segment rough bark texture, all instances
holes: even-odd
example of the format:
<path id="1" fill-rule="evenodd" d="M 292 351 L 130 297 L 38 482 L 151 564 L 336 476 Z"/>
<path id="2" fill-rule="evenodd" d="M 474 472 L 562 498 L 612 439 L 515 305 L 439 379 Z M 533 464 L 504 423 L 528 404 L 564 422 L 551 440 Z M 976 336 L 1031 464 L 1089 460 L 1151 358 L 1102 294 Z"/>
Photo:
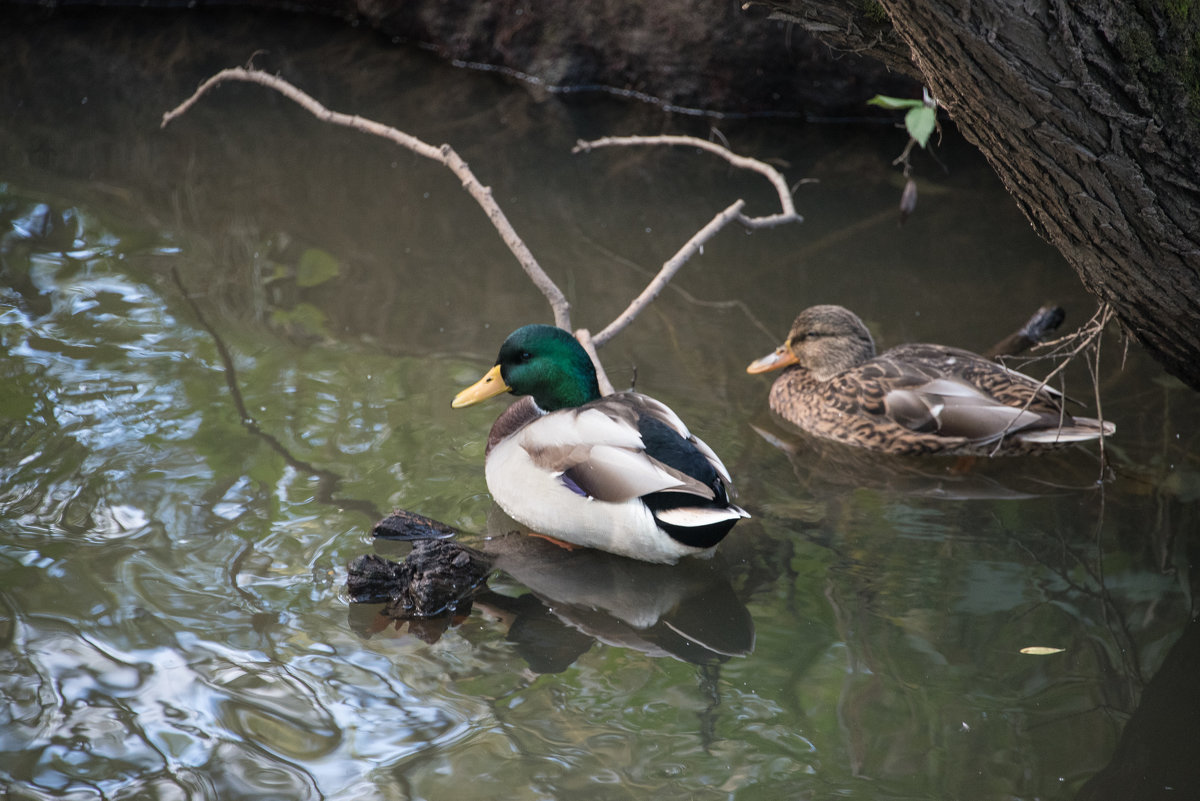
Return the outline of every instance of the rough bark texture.
<path id="1" fill-rule="evenodd" d="M 1200 390 L 1200 51 L 1200 11 L 1187 4 L 1050 0 L 880 0 L 926 83 L 965 135 L 984 153 L 1037 231 L 1060 250 L 1093 294 L 1112 305 L 1124 327 L 1172 373 Z M 835 4 L 796 1 L 780 4 L 787 14 L 815 16 Z M 881 58 L 894 58 L 894 48 L 880 48 Z"/>
<path id="2" fill-rule="evenodd" d="M 899 36 L 882 6 L 874 2 L 849 2 L 845 0 L 805 0 L 805 2 L 765 2 L 772 10 L 771 19 L 786 21 L 795 25 L 841 52 L 866 53 L 883 64 L 890 70 L 916 78 L 922 77 L 912 61 L 909 45 Z"/>
<path id="3" fill-rule="evenodd" d="M 737 113 L 788 111 L 811 114 L 863 114 L 865 100 L 887 87 L 909 86 L 913 70 L 901 76 L 872 59 L 834 52 L 786 20 L 768 20 L 765 9 L 745 6 L 735 0 L 654 0 L 601 0 L 585 3 L 556 0 L 504 0 L 482 3 L 470 0 L 344 0 L 356 14 L 380 30 L 426 46 L 446 58 L 490 66 L 520 74 L 549 89 L 562 92 L 601 89 L 655 98 L 669 106 Z"/>
<path id="4" fill-rule="evenodd" d="M 396 41 L 418 46 L 451 61 L 518 77 L 534 91 L 556 94 L 607 93 L 658 103 L 666 108 L 722 114 L 792 113 L 812 117 L 865 115 L 865 102 L 876 93 L 912 94 L 914 68 L 903 58 L 900 73 L 874 58 L 831 49 L 788 18 L 768 19 L 768 10 L 732 0 L 594 0 L 585 4 L 564 0 L 195 0 L 186 7 L 300 11 L 369 26 Z M 80 6 L 129 8 L 130 0 L 36 0 L 38 10 Z M 141 7 L 183 9 L 181 0 L 138 0 Z M 900 41 L 888 31 L 895 47 Z"/>

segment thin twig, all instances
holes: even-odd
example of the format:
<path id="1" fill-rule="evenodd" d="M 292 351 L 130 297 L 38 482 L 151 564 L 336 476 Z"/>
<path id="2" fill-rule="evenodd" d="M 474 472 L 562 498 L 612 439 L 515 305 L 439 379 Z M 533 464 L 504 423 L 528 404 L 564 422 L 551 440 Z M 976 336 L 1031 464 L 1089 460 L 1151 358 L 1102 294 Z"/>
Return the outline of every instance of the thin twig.
<path id="1" fill-rule="evenodd" d="M 579 329 L 573 333 L 588 354 L 596 368 L 597 380 L 601 394 L 606 395 L 614 394 L 614 388 L 603 367 L 596 350 L 596 344 L 588 329 Z"/>
<path id="2" fill-rule="evenodd" d="M 622 330 L 658 295 L 678 270 L 718 232 L 732 221 L 740 218 L 745 201 L 739 199 L 717 215 L 706 225 L 690 238 L 663 266 L 638 297 L 612 322 L 591 339 L 596 347 L 600 347 Z"/>
<path id="3" fill-rule="evenodd" d="M 676 135 L 607 137 L 589 141 L 579 140 L 573 149 L 574 153 L 586 152 L 603 147 L 660 145 L 693 147 L 717 155 L 736 167 L 756 172 L 767 178 L 776 189 L 782 212 L 761 217 L 750 217 L 739 214 L 737 218 L 742 224 L 752 228 L 764 228 L 792 222 L 802 222 L 803 218 L 796 213 L 791 191 L 784 177 L 771 165 L 753 158 L 741 156 L 714 142 L 690 136 Z"/>
<path id="4" fill-rule="evenodd" d="M 1066 353 L 1057 366 L 1042 379 L 1034 394 L 1024 404 L 1022 411 L 1028 409 L 1039 391 L 1049 385 L 1050 380 L 1061 373 L 1079 354 L 1092 347 L 1098 348 L 1100 336 L 1115 313 L 1109 304 L 1105 303 L 1100 306 L 1087 323 L 1070 334 L 1051 341 L 1035 345 L 1034 349 L 1046 348 L 1052 350 L 1044 356 L 1037 358 L 1054 358 Z M 1097 408 L 1097 418 L 1101 426 L 1101 449 L 1103 455 L 1104 423 L 1102 410 Z M 1093 376 L 1093 386 L 1099 406 L 1099 380 L 1098 371 Z M 1065 413 L 1067 398 L 1065 392 L 1060 392 L 1063 400 L 1060 409 L 1060 422 Z M 1015 419 L 1005 429 L 1002 436 L 1015 424 Z"/>
<path id="5" fill-rule="evenodd" d="M 777 337 L 754 313 L 745 302 L 739 299 L 719 300 L 706 300 L 696 296 L 678 284 L 669 284 L 667 288 L 679 295 L 688 303 L 705 308 L 726 309 L 739 309 L 749 322 L 761 332 L 770 343 L 777 343 Z M 623 265 L 643 276 L 650 275 L 651 271 L 620 254 L 613 251 L 591 238 L 584 232 L 577 230 L 577 235 L 606 258 Z"/>
<path id="6" fill-rule="evenodd" d="M 273 90 L 292 100 L 320 120 L 383 138 L 446 167 L 460 179 L 464 188 L 480 206 L 529 277 L 550 303 L 557 326 L 571 331 L 569 304 L 562 292 L 539 265 L 494 199 L 490 189 L 480 183 L 464 160 L 447 144 L 436 147 L 398 129 L 358 116 L 332 111 L 304 92 L 277 76 L 253 68 L 229 68 L 221 71 L 204 81 L 190 97 L 163 115 L 162 127 L 187 112 L 207 92 L 226 81 L 255 83 Z M 611 393 L 612 388 L 595 351 L 627 326 L 657 296 L 686 261 L 702 250 L 705 243 L 735 219 L 750 228 L 765 228 L 802 220 L 795 210 L 792 194 L 784 177 L 772 166 L 759 160 L 738 155 L 716 143 L 688 136 L 632 136 L 607 138 L 577 143 L 574 153 L 601 147 L 640 145 L 678 145 L 694 147 L 718 155 L 736 167 L 756 172 L 767 178 L 776 189 L 781 209 L 780 213 L 759 217 L 750 217 L 742 213 L 745 201 L 737 200 L 694 235 L 663 266 L 638 297 L 611 323 L 593 338 L 585 328 L 576 333 L 595 364 L 602 389 Z"/>
<path id="7" fill-rule="evenodd" d="M 676 135 L 607 137 L 589 141 L 579 140 L 573 149 L 573 153 L 588 152 L 596 148 L 634 146 L 689 146 L 717 155 L 736 167 L 753 171 L 767 178 L 775 189 L 779 200 L 781 212 L 755 218 L 742 213 L 746 201 L 739 199 L 715 216 L 708 224 L 694 235 L 668 260 L 638 297 L 612 322 L 591 338 L 596 347 L 601 347 L 629 324 L 662 290 L 683 265 L 722 229 L 735 220 L 750 228 L 765 228 L 792 222 L 802 222 L 803 218 L 796 213 L 791 190 L 782 174 L 772 166 L 756 159 L 736 154 L 720 144 L 690 136 Z"/>
<path id="8" fill-rule="evenodd" d="M 163 115 L 162 128 L 187 111 L 209 90 L 226 81 L 239 81 L 258 84 L 278 92 L 307 110 L 320 120 L 384 138 L 423 157 L 442 164 L 458 177 L 464 188 L 483 210 L 525 272 L 551 305 L 556 325 L 570 331 L 570 306 L 562 292 L 539 265 L 492 196 L 491 190 L 480 182 L 463 159 L 447 144 L 436 147 L 398 129 L 355 115 L 349 115 L 328 109 L 312 97 L 279 77 L 257 69 L 229 68 L 219 72 L 202 83 L 191 97 Z"/>
<path id="9" fill-rule="evenodd" d="M 1111 313 L 1111 307 L 1105 304 L 1105 310 L 1107 315 L 1102 321 L 1094 341 L 1095 345 L 1092 354 L 1092 359 L 1087 361 L 1091 376 L 1096 407 L 1096 415 L 1102 426 L 1104 420 L 1100 388 L 1100 361 L 1102 338 L 1099 334 L 1103 329 Z M 1105 438 L 1102 434 L 1099 441 L 1101 464 L 1101 476 L 1107 463 L 1107 454 L 1105 448 Z"/>

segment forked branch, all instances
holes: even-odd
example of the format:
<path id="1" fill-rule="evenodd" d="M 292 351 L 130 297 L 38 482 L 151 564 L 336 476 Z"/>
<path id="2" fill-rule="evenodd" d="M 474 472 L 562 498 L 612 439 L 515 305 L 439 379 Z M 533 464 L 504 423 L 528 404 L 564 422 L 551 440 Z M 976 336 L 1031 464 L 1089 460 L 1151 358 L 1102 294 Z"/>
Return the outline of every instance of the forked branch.
<path id="1" fill-rule="evenodd" d="M 645 288 L 616 319 L 593 337 L 593 341 L 596 347 L 600 347 L 611 339 L 632 321 L 662 290 L 675 274 L 693 255 L 702 250 L 703 245 L 730 222 L 741 217 L 741 211 L 744 206 L 744 201 L 739 199 L 717 215 L 705 226 L 688 240 L 681 249 L 665 263 L 658 273 Z"/>
<path id="2" fill-rule="evenodd" d="M 257 69 L 231 68 L 221 71 L 204 81 L 190 97 L 163 115 L 162 127 L 188 111 L 202 96 L 223 82 L 238 81 L 259 84 L 280 93 L 323 121 L 387 139 L 416 154 L 446 166 L 460 180 L 464 188 L 483 210 L 525 272 L 550 304 L 556 325 L 570 331 L 570 306 L 562 292 L 543 270 L 493 198 L 490 188 L 480 182 L 463 159 L 447 144 L 436 147 L 398 129 L 358 116 L 332 111 L 282 78 Z"/>
<path id="3" fill-rule="evenodd" d="M 752 228 L 765 228 L 793 222 L 802 222 L 803 218 L 796 213 L 791 190 L 783 176 L 772 166 L 759 160 L 739 155 L 716 143 L 695 137 L 680 135 L 607 137 L 590 141 L 579 140 L 571 152 L 586 153 L 598 148 L 620 146 L 656 146 L 660 145 L 693 147 L 717 155 L 736 167 L 757 172 L 765 177 L 775 189 L 780 203 L 781 212 L 761 217 L 749 217 L 738 212 L 734 218 L 746 226 Z"/>
<path id="4" fill-rule="evenodd" d="M 484 211 L 504 242 L 533 283 L 550 304 L 556 325 L 571 331 L 570 306 L 563 293 L 540 266 L 492 196 L 491 190 L 480 182 L 463 159 L 447 144 L 434 146 L 395 128 L 358 116 L 332 111 L 312 97 L 276 75 L 252 68 L 228 68 L 205 80 L 190 97 L 163 115 L 162 127 L 187 112 L 207 92 L 226 81 L 255 83 L 273 90 L 293 101 L 322 121 L 384 138 L 418 155 L 443 165 L 459 178 L 463 186 Z M 778 196 L 781 210 L 777 213 L 760 217 L 749 217 L 742 212 L 746 202 L 738 200 L 722 211 L 694 235 L 665 263 L 647 286 L 616 319 L 594 336 L 582 329 L 576 333 L 595 363 L 602 390 L 611 393 L 611 385 L 595 351 L 627 326 L 661 291 L 684 264 L 729 223 L 736 221 L 750 228 L 765 228 L 802 220 L 795 210 L 791 192 L 783 176 L 768 163 L 738 155 L 715 143 L 689 136 L 632 136 L 603 138 L 589 142 L 579 141 L 572 152 L 586 152 L 600 147 L 660 145 L 694 147 L 719 156 L 734 166 L 760 173 L 772 184 Z"/>
<path id="5" fill-rule="evenodd" d="M 573 149 L 575 153 L 586 153 L 598 148 L 638 146 L 684 146 L 693 147 L 717 155 L 736 167 L 753 171 L 763 175 L 775 188 L 780 205 L 780 212 L 762 217 L 751 217 L 742 213 L 746 202 L 740 199 L 719 213 L 683 245 L 671 258 L 667 260 L 647 286 L 615 320 L 591 338 L 595 346 L 600 347 L 622 330 L 657 296 L 680 268 L 695 254 L 702 251 L 705 244 L 731 222 L 737 221 L 750 228 L 766 228 L 792 222 L 802 222 L 803 218 L 796 213 L 791 191 L 784 177 L 771 165 L 753 158 L 738 155 L 719 144 L 692 136 L 674 135 L 607 137 L 590 141 L 579 140 Z"/>

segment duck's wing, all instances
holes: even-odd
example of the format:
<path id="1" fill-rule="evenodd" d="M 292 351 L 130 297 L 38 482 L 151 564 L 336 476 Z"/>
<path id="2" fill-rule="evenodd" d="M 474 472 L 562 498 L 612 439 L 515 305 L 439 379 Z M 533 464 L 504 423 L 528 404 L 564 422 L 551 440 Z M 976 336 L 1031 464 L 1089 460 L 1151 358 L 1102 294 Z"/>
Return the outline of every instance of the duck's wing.
<path id="1" fill-rule="evenodd" d="M 577 409 L 564 409 L 538 418 L 516 434 L 518 442 L 539 469 L 561 477 L 564 484 L 579 495 L 604 501 L 618 502 L 658 492 L 669 491 L 687 493 L 710 499 L 714 497 L 714 491 L 701 481 L 650 455 L 638 425 L 636 410 L 602 399 Z"/>
<path id="2" fill-rule="evenodd" d="M 888 416 L 897 423 L 913 431 L 947 437 L 961 437 L 974 442 L 985 443 L 1031 428 L 1052 428 L 1064 423 L 1069 423 L 1071 418 L 1004 404 L 965 381 L 949 378 L 937 378 L 910 387 L 893 389 L 884 396 L 883 402 Z"/>
<path id="3" fill-rule="evenodd" d="M 703 440 L 691 433 L 681 419 L 668 406 L 650 397 L 633 393 L 624 393 L 639 409 L 639 429 L 643 435 L 644 441 L 648 440 L 648 428 L 655 426 L 651 421 L 661 424 L 669 434 L 663 438 L 661 445 L 656 448 L 648 441 L 648 449 L 653 457 L 675 465 L 669 456 L 674 450 L 685 464 L 675 464 L 678 468 L 703 481 L 708 469 L 714 470 L 728 486 L 732 486 L 732 480 L 726 467 L 717 455 Z M 696 457 L 702 459 L 707 469 L 697 461 L 690 467 L 684 465 Z M 674 437 L 686 444 L 674 443 Z"/>
<path id="4" fill-rule="evenodd" d="M 911 344 L 894 348 L 834 381 L 853 380 L 857 382 L 853 396 L 865 412 L 881 415 L 901 426 L 917 433 L 949 438 L 960 438 L 983 445 L 1022 432 L 1063 428 L 1072 424 L 1072 417 L 1064 412 L 1055 392 L 1030 377 L 964 350 L 935 345 Z"/>
<path id="5" fill-rule="evenodd" d="M 1008 437 L 1029 444 L 1062 443 L 1091 440 L 1114 432 L 1113 424 L 1065 413 L 1062 394 L 1031 377 L 967 351 L 935 345 L 912 344 L 895 348 L 858 368 L 871 376 L 872 391 L 862 391 L 860 398 L 876 404 L 875 413 L 881 412 L 894 422 L 915 432 L 949 438 L 962 438 L 982 446 Z"/>
<path id="6" fill-rule="evenodd" d="M 1064 397 L 1058 390 L 1030 376 L 969 351 L 938 345 L 914 343 L 896 347 L 886 352 L 880 359 L 895 365 L 912 380 L 919 375 L 929 379 L 948 378 L 964 381 L 1005 405 L 1022 407 L 1036 412 L 1061 413 Z"/>
<path id="7" fill-rule="evenodd" d="M 731 481 L 724 465 L 709 446 L 690 432 L 680 418 L 666 405 L 649 397 L 630 392 L 610 397 L 621 413 L 629 413 L 642 438 L 644 457 L 688 481 L 687 488 L 670 488 L 641 496 L 660 527 L 676 540 L 697 547 L 710 547 L 720 541 L 736 521 L 751 516 L 731 501 Z"/>

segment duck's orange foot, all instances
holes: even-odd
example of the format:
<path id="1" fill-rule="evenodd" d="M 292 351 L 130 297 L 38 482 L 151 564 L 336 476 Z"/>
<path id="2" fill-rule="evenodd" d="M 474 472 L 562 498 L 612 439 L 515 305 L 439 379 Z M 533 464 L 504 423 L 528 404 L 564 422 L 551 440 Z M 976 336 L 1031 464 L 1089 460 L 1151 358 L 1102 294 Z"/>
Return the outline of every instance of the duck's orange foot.
<path id="1" fill-rule="evenodd" d="M 529 531 L 530 536 L 541 538 L 568 551 L 572 551 L 581 546 L 566 542 L 556 538 L 541 533 Z"/>

